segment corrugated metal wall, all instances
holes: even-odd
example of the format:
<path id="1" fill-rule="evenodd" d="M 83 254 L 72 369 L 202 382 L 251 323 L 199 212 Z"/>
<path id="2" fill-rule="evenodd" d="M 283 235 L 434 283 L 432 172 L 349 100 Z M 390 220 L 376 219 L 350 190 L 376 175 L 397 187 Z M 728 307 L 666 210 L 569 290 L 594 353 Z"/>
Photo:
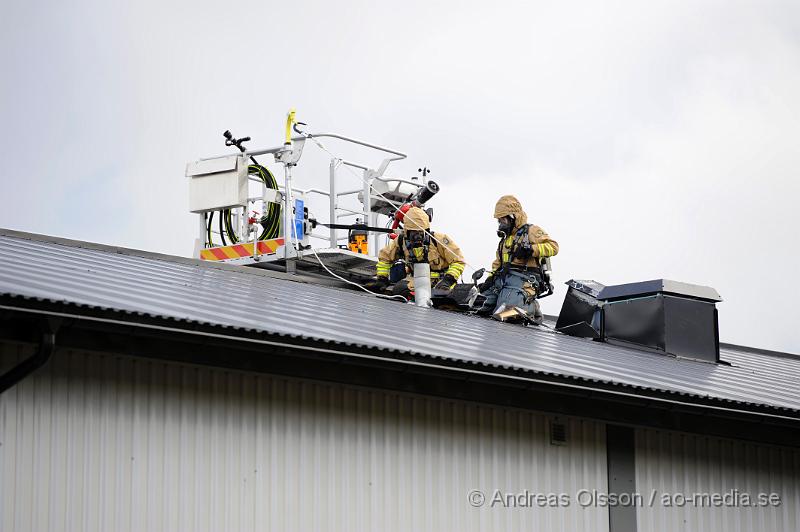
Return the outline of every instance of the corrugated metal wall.
<path id="1" fill-rule="evenodd" d="M 654 504 L 638 511 L 638 532 L 686 531 L 765 532 L 794 532 L 800 530 L 800 451 L 796 450 L 697 435 L 640 429 L 636 433 L 636 490 L 645 496 L 646 503 L 652 498 Z M 681 499 L 675 498 L 674 493 L 690 496 L 695 493 L 707 494 L 730 494 L 727 501 L 741 503 L 741 494 L 775 493 L 780 496 L 781 506 L 750 507 L 738 506 L 707 506 L 709 499 L 697 498 L 697 506 L 689 502 L 683 506 L 668 506 L 664 504 L 664 495 L 671 495 L 667 500 L 680 505 Z"/>
<path id="2" fill-rule="evenodd" d="M 467 497 L 471 489 L 484 490 L 489 501 L 494 491 L 573 494 L 580 489 L 606 489 L 605 427 L 599 423 L 568 418 L 569 445 L 550 446 L 547 417 L 529 412 L 350 387 L 113 356 L 60 351 L 37 375 L 0 396 L 0 527 L 4 532 L 37 530 L 113 531 L 223 531 L 492 530 L 607 531 L 607 509 L 574 505 L 564 508 L 471 508 Z M 32 352 L 13 346 L 0 346 L 5 366 Z"/>

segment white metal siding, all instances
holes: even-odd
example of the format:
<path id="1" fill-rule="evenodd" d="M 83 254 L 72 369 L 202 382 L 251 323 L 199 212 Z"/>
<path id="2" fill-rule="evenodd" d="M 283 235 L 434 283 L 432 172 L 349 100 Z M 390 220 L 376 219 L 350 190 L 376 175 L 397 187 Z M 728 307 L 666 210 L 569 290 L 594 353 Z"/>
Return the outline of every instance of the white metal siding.
<path id="1" fill-rule="evenodd" d="M 524 411 L 329 384 L 106 355 L 60 351 L 38 374 L 0 396 L 0 527 L 4 532 L 38 530 L 109 531 L 223 531 L 492 530 L 605 531 L 609 525 L 605 508 L 472 508 L 466 500 L 470 489 L 482 489 L 490 497 L 493 490 L 574 493 L 579 489 L 606 489 L 605 431 L 602 423 L 568 418 L 568 446 L 549 445 L 547 416 Z M 33 350 L 0 345 L 5 367 Z"/>
<path id="2" fill-rule="evenodd" d="M 685 531 L 721 531 L 730 532 L 757 531 L 794 532 L 800 530 L 800 451 L 791 449 L 690 434 L 640 429 L 636 431 L 636 489 L 649 501 L 652 490 L 656 490 L 655 504 L 651 507 L 640 508 L 638 512 L 638 532 Z M 779 494 L 782 504 L 777 507 L 695 507 L 690 504 L 680 507 L 662 505 L 661 500 L 662 494 L 726 493 L 732 490 L 756 496 L 759 492 Z"/>

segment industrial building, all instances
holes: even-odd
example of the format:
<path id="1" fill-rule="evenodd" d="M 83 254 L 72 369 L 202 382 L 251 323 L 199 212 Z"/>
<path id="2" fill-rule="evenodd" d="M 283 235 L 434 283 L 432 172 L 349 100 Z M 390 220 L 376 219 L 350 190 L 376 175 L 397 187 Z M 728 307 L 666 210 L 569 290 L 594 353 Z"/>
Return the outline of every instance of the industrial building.
<path id="1" fill-rule="evenodd" d="M 718 362 L 695 360 L 631 346 L 563 335 L 548 327 L 524 327 L 453 312 L 398 303 L 289 274 L 2 230 L 0 236 L 0 529 L 4 531 L 74 530 L 87 531 L 360 531 L 537 530 L 638 532 L 691 530 L 800 531 L 800 356 L 721 344 Z"/>

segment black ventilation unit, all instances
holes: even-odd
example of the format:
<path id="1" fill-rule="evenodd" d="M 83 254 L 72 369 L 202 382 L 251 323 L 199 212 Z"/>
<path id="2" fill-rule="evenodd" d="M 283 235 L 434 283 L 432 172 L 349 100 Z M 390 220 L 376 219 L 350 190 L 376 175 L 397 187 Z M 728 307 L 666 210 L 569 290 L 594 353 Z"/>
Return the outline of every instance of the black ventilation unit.
<path id="1" fill-rule="evenodd" d="M 649 281 L 611 286 L 605 286 L 597 282 L 571 280 L 566 283 L 569 287 L 555 328 L 566 334 L 600 340 L 617 340 L 631 343 L 673 355 L 719 362 L 718 314 L 714 303 L 723 301 L 714 288 L 660 279 Z"/>

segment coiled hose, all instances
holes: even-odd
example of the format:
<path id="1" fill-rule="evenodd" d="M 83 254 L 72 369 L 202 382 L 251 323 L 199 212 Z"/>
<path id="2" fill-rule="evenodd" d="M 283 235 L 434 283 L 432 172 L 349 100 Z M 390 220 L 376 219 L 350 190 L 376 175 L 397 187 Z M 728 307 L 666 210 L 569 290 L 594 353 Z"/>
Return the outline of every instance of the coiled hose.
<path id="1" fill-rule="evenodd" d="M 258 237 L 258 240 L 272 239 L 278 236 L 281 218 L 281 205 L 269 201 L 265 212 L 259 220 L 262 230 Z M 236 244 L 239 240 L 232 222 L 232 214 L 231 209 L 221 209 L 219 213 L 219 232 L 223 246 L 228 244 L 225 237 L 226 233 L 231 244 Z M 278 186 L 277 181 L 269 169 L 259 164 L 254 164 L 248 166 L 248 174 L 259 178 L 266 188 L 277 190 Z M 215 212 L 207 214 L 207 247 L 214 247 L 211 229 Z"/>

